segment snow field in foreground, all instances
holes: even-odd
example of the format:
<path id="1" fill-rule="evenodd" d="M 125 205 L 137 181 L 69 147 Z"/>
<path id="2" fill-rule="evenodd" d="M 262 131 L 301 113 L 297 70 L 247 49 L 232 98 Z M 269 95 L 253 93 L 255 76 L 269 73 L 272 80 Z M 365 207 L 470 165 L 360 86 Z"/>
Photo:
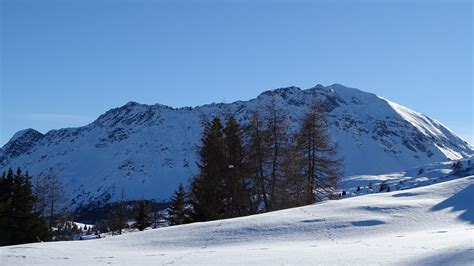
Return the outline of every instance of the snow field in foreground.
<path id="1" fill-rule="evenodd" d="M 156 229 L 96 240 L 80 241 L 39 243 L 5 247 L 0 248 L 0 260 L 2 265 L 54 264 L 59 265 L 101 265 L 111 264 L 134 265 L 191 264 L 291 264 L 295 265 L 308 264 L 470 264 L 474 261 L 474 175 L 449 181 L 412 189 L 349 198 L 252 216 Z"/>

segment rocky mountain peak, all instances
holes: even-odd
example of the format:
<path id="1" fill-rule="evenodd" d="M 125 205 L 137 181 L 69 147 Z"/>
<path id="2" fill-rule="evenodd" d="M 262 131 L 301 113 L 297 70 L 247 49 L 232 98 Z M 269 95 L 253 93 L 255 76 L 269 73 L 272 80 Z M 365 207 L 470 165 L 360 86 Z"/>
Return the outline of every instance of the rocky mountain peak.
<path id="1" fill-rule="evenodd" d="M 43 134 L 33 129 L 29 128 L 18 132 L 12 137 L 8 143 L 3 146 L 3 151 L 4 149 L 5 154 L 12 158 L 14 158 L 21 154 L 25 153 L 29 151 L 45 136 Z"/>

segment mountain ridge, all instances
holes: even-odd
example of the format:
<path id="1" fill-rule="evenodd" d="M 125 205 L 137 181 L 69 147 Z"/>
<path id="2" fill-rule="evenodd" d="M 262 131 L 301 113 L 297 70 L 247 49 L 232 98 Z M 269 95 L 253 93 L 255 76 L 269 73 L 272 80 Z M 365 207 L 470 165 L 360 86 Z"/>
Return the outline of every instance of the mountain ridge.
<path id="1" fill-rule="evenodd" d="M 327 86 L 319 85 L 303 90 L 294 86 L 264 91 L 255 98 L 245 101 L 237 101 L 230 103 L 215 103 L 192 107 L 175 108 L 160 104 L 148 105 L 131 101 L 120 107 L 110 109 L 92 122 L 81 127 L 52 130 L 44 134 L 32 129 L 20 131 L 0 150 L 0 171 L 10 167 L 22 167 L 34 175 L 42 174 L 50 167 L 57 169 L 75 204 L 95 200 L 114 200 L 122 189 L 126 189 L 126 195 L 131 198 L 169 197 L 179 183 L 184 183 L 196 173 L 196 148 L 199 144 L 202 122 L 216 115 L 224 117 L 227 112 L 232 112 L 241 123 L 245 124 L 253 111 L 264 106 L 272 99 L 276 99 L 276 104 L 288 114 L 290 131 L 295 131 L 298 125 L 298 119 L 305 112 L 312 101 L 316 99 L 321 102 L 328 115 L 330 136 L 341 146 L 340 154 L 345 156 L 346 175 L 380 173 L 398 170 L 449 159 L 458 159 L 474 153 L 470 145 L 436 120 L 373 94 L 338 84 Z"/>

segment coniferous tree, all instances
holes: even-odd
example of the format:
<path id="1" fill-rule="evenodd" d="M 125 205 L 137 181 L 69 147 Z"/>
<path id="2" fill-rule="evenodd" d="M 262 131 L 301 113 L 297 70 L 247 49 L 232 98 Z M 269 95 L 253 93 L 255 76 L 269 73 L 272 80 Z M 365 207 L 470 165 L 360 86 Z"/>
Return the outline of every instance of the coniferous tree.
<path id="1" fill-rule="evenodd" d="M 306 179 L 305 193 L 306 197 L 305 203 L 308 204 L 328 198 L 333 196 L 339 179 L 342 175 L 341 160 L 336 158 L 337 154 L 337 147 L 330 140 L 327 130 L 327 125 L 324 110 L 317 101 L 311 105 L 309 110 L 303 117 L 299 131 L 296 135 L 296 153 L 298 158 L 299 174 Z"/>
<path id="2" fill-rule="evenodd" d="M 113 210 L 111 218 L 109 222 L 110 223 L 110 227 L 113 233 L 122 234 L 123 229 L 126 227 L 127 220 L 124 191 L 123 188 L 121 192 L 121 196 L 120 200 L 117 205 Z"/>
<path id="3" fill-rule="evenodd" d="M 212 121 L 205 124 L 202 140 L 202 145 L 198 154 L 200 159 L 198 164 L 199 172 L 197 176 L 192 180 L 191 187 L 191 191 L 193 211 L 193 220 L 198 221 L 205 221 L 218 219 L 222 217 L 224 212 L 224 206 L 225 196 L 224 185 L 225 169 L 227 168 L 224 148 L 223 127 L 220 119 L 216 117 Z"/>
<path id="4" fill-rule="evenodd" d="M 34 178 L 34 194 L 36 199 L 35 202 L 34 207 L 34 211 L 40 214 L 42 218 L 45 218 L 47 214 L 48 200 L 47 180 L 47 176 L 43 174 L 39 174 L 41 175 L 36 175 Z"/>
<path id="5" fill-rule="evenodd" d="M 266 140 L 263 118 L 258 109 L 251 115 L 250 124 L 245 130 L 247 138 L 246 153 L 245 157 L 249 172 L 248 176 L 253 182 L 254 189 L 253 190 L 254 195 L 253 200 L 253 207 L 255 211 L 268 210 L 270 207 L 270 202 L 268 192 L 269 182 L 266 169 L 269 154 L 267 149 L 265 140 Z"/>
<path id="6" fill-rule="evenodd" d="M 45 189 L 47 205 L 47 211 L 49 218 L 49 228 L 52 229 L 55 217 L 58 212 L 58 206 L 63 202 L 64 198 L 64 192 L 63 187 L 58 177 L 58 173 L 51 168 L 45 176 L 45 185 L 46 185 Z"/>
<path id="7" fill-rule="evenodd" d="M 254 213 L 254 207 L 252 203 L 251 191 L 250 190 L 251 183 L 247 176 L 249 172 L 244 160 L 245 154 L 241 129 L 239 124 L 233 116 L 229 114 L 224 130 L 224 146 L 226 162 L 224 172 L 225 177 L 224 181 L 225 197 L 224 215 L 226 218 L 246 215 Z"/>
<path id="8" fill-rule="evenodd" d="M 285 202 L 287 201 L 283 192 L 284 188 L 285 168 L 286 155 L 288 154 L 289 143 L 288 124 L 287 116 L 282 109 L 277 106 L 277 102 L 274 96 L 271 101 L 267 106 L 266 115 L 265 138 L 265 145 L 268 150 L 267 152 L 269 159 L 267 166 L 269 179 L 269 187 L 268 191 L 270 200 L 267 211 L 275 210 L 285 208 Z"/>
<path id="9" fill-rule="evenodd" d="M 168 216 L 167 220 L 170 225 L 178 225 L 186 223 L 190 221 L 190 215 L 187 206 L 187 194 L 182 184 L 180 184 L 177 190 L 176 190 L 171 198 L 170 203 L 168 207 Z"/>
<path id="10" fill-rule="evenodd" d="M 299 173 L 300 169 L 300 164 L 295 147 L 291 146 L 286 152 L 284 161 L 283 166 L 284 176 L 279 191 L 278 191 L 280 203 L 280 208 L 289 208 L 299 206 L 306 205 L 307 193 L 307 184 L 304 176 Z"/>
<path id="11" fill-rule="evenodd" d="M 27 174 L 23 174 L 19 168 L 15 175 L 10 168 L 6 174 L 3 174 L 0 180 L 0 245 L 9 245 L 33 242 L 49 240 L 50 234 L 47 226 L 44 220 L 37 213 L 33 212 L 33 207 L 35 202 L 35 198 L 32 192 L 30 178 Z"/>
<path id="12" fill-rule="evenodd" d="M 135 227 L 142 231 L 147 228 L 150 224 L 148 218 L 148 214 L 146 209 L 146 205 L 144 201 L 140 201 L 138 207 L 138 208 L 135 219 Z"/>

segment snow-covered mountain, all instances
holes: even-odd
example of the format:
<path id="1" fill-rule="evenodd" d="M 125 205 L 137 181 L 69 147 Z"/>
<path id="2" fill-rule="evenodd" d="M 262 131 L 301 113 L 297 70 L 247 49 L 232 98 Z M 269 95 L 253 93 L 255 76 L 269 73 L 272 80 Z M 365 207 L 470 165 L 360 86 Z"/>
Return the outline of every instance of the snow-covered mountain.
<path id="1" fill-rule="evenodd" d="M 298 120 L 314 99 L 319 99 L 327 110 L 331 137 L 339 144 L 339 152 L 345 158 L 345 175 L 375 174 L 408 168 L 450 159 L 458 159 L 474 153 L 471 146 L 437 121 L 407 108 L 372 94 L 335 84 L 327 87 L 321 85 L 305 90 L 295 87 L 283 88 L 264 92 L 255 99 L 227 104 L 211 104 L 197 107 L 173 108 L 159 104 L 147 105 L 131 102 L 121 107 L 110 110 L 88 125 L 82 127 L 53 130 L 43 135 L 33 129 L 19 131 L 0 151 L 0 170 L 19 167 L 28 170 L 31 175 L 37 175 L 51 168 L 55 169 L 66 186 L 67 194 L 77 203 L 93 200 L 117 199 L 123 189 L 127 198 L 167 198 L 181 182 L 186 184 L 189 178 L 196 173 L 196 148 L 199 144 L 203 120 L 231 112 L 243 123 L 247 122 L 250 114 L 258 108 L 263 106 L 274 98 L 279 106 L 289 114 L 291 130 L 296 129 Z"/>

